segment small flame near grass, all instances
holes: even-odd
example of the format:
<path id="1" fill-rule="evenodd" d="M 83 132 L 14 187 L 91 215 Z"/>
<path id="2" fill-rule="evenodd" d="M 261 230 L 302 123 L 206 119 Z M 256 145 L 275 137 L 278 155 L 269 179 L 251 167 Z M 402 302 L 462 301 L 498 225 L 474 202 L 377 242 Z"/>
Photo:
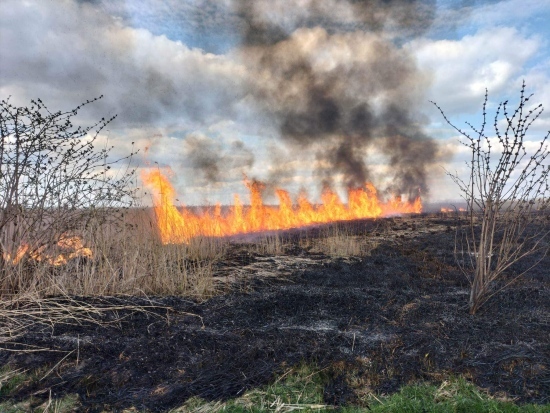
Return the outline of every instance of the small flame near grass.
<path id="1" fill-rule="evenodd" d="M 14 253 L 3 252 L 4 261 L 12 265 L 16 265 L 20 263 L 23 258 L 27 256 L 34 261 L 47 263 L 53 266 L 60 266 L 77 257 L 82 257 L 91 258 L 93 254 L 91 249 L 84 246 L 81 238 L 77 236 L 67 234 L 63 234 L 57 242 L 55 246 L 63 252 L 57 254 L 46 252 L 46 244 L 37 248 L 32 248 L 30 244 L 21 244 Z"/>
<path id="2" fill-rule="evenodd" d="M 461 208 L 455 209 L 453 208 L 441 207 L 440 212 L 445 213 L 451 213 L 456 211 L 461 212 L 466 212 L 466 210 L 465 208 Z"/>

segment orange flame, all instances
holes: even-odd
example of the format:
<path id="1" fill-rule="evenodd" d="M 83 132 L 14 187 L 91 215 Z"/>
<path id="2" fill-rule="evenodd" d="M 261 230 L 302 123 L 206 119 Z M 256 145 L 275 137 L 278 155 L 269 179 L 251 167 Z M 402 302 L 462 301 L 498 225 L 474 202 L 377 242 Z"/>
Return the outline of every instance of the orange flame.
<path id="1" fill-rule="evenodd" d="M 223 215 L 221 205 L 217 204 L 212 211 L 196 213 L 187 208 L 180 210 L 174 205 L 175 191 L 166 177 L 158 170 L 142 172 L 142 182 L 153 191 L 153 201 L 162 243 L 185 243 L 195 236 L 210 236 L 217 237 L 269 230 L 287 229 L 328 222 L 368 218 L 407 213 L 421 213 L 422 207 L 420 197 L 412 202 L 403 202 L 399 196 L 387 202 L 381 202 L 373 185 L 368 182 L 364 188 L 352 189 L 348 191 L 348 205 L 342 203 L 337 194 L 330 189 L 325 189 L 321 195 L 322 205 L 314 206 L 303 193 L 298 197 L 297 204 L 293 204 L 289 193 L 282 189 L 277 189 L 276 194 L 279 200 L 279 207 L 264 206 L 261 193 L 264 186 L 261 182 L 245 180 L 245 184 L 250 192 L 250 206 L 244 207 L 238 195 L 234 195 L 234 203 L 227 214 Z"/>
<path id="2" fill-rule="evenodd" d="M 441 207 L 440 212 L 445 213 L 450 213 L 455 211 L 455 209 L 451 208 Z M 458 211 L 461 212 L 465 212 L 466 210 L 467 209 L 460 207 L 462 208 L 458 208 Z"/>
<path id="3" fill-rule="evenodd" d="M 70 260 L 77 257 L 92 257 L 92 252 L 90 248 L 85 248 L 80 237 L 63 234 L 55 245 L 64 252 L 57 254 L 48 254 L 45 252 L 46 246 L 42 246 L 33 251 L 31 249 L 30 244 L 23 244 L 19 246 L 15 254 L 11 254 L 8 252 L 3 252 L 4 261 L 13 265 L 17 265 L 27 254 L 32 259 L 39 262 L 45 262 L 53 266 L 58 266 L 66 264 Z"/>

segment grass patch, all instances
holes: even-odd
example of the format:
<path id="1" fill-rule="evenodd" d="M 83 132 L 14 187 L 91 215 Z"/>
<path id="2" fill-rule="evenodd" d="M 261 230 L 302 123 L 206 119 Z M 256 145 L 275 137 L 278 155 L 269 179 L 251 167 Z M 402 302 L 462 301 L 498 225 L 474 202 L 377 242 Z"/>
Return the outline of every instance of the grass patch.
<path id="1" fill-rule="evenodd" d="M 193 398 L 189 400 L 181 407 L 172 411 L 176 413 L 220 412 L 245 413 L 304 411 L 320 411 L 329 407 L 323 400 L 323 390 L 326 379 L 322 370 L 310 365 L 303 364 L 288 370 L 270 385 L 265 387 L 248 391 L 239 398 L 225 402 L 206 402 L 198 398 Z"/>
<path id="2" fill-rule="evenodd" d="M 357 406 L 331 406 L 324 402 L 324 389 L 329 377 L 324 370 L 305 364 L 289 370 L 281 376 L 271 385 L 249 391 L 239 398 L 225 402 L 207 402 L 198 398 L 193 398 L 171 413 L 227 412 L 232 413 L 307 412 L 374 413 L 417 412 L 428 413 L 546 413 L 550 412 L 550 405 L 516 405 L 513 401 L 494 397 L 461 377 L 446 380 L 438 386 L 427 383 L 414 384 L 403 387 L 398 393 L 388 396 L 383 396 L 370 393 L 362 396 Z"/>
<path id="3" fill-rule="evenodd" d="M 320 237 L 311 238 L 305 237 L 300 240 L 300 245 L 304 248 L 306 248 L 315 253 L 322 253 L 334 258 L 361 257 L 370 255 L 372 251 L 378 246 L 378 242 L 372 240 L 368 233 L 359 234 L 355 233 L 348 225 L 343 225 L 340 223 L 332 223 L 325 226 L 322 230 Z"/>
<path id="4" fill-rule="evenodd" d="M 498 399 L 491 396 L 463 378 L 453 378 L 437 386 L 425 383 L 405 386 L 397 393 L 388 397 L 379 398 L 373 402 L 368 411 L 379 413 L 401 412 L 450 413 L 485 413 L 489 412 L 496 413 L 537 413 L 550 412 L 550 405 L 527 405 L 519 406 L 508 400 Z M 357 410 L 352 408 L 342 410 L 348 412 L 362 412 L 367 410 Z"/>
<path id="5" fill-rule="evenodd" d="M 5 366 L 0 369 L 0 399 L 5 397 L 11 394 L 19 385 L 25 381 L 27 377 L 23 371 L 19 369 L 15 370 L 11 369 L 9 366 Z"/>
<path id="6" fill-rule="evenodd" d="M 414 384 L 403 387 L 398 393 L 386 396 L 363 392 L 357 405 L 341 406 L 331 406 L 324 401 L 324 389 L 330 378 L 325 369 L 320 369 L 314 365 L 302 364 L 289 369 L 268 386 L 248 391 L 241 397 L 224 402 L 218 401 L 208 402 L 197 397 L 192 398 L 179 408 L 169 411 L 173 413 L 215 413 L 219 412 L 236 413 L 300 412 L 381 413 L 488 413 L 550 413 L 550 405 L 517 405 L 511 400 L 494 397 L 461 377 L 450 378 L 439 385 L 426 383 Z M 62 413 L 76 411 L 81 407 L 78 395 L 70 394 L 58 399 L 50 397 L 45 400 L 38 401 L 32 398 L 18 402 L 9 401 L 22 383 L 35 379 L 36 374 L 30 374 L 4 366 L 0 371 L 0 401 L 0 412 L 5 413 L 41 412 Z M 129 407 L 125 412 L 148 412 Z"/>
<path id="7" fill-rule="evenodd" d="M 0 370 L 0 412 L 5 413 L 32 413 L 36 412 L 47 413 L 63 413 L 74 412 L 76 408 L 80 405 L 77 395 L 70 394 L 58 399 L 54 399 L 50 396 L 46 401 L 38 401 L 32 398 L 17 402 L 10 400 L 17 391 L 21 385 L 38 380 L 45 373 L 42 371 L 36 371 L 30 374 L 19 369 L 14 370 L 8 366 L 3 366 Z"/>

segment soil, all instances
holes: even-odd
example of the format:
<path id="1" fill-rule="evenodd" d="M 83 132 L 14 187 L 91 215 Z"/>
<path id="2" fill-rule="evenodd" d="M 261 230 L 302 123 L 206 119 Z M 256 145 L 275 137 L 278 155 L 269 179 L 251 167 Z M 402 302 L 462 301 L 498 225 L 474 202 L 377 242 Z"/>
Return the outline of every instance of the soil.
<path id="1" fill-rule="evenodd" d="M 500 283 L 504 283 L 537 259 L 543 260 L 518 281 L 491 298 L 475 316 L 468 313 L 469 282 L 456 265 L 453 253 L 455 235 L 453 218 L 437 215 L 395 218 L 342 224 L 351 236 L 373 240 L 375 247 L 364 257 L 333 258 L 303 245 L 304 231 L 289 231 L 281 236 L 286 244 L 284 255 L 272 256 L 257 254 L 243 239 L 232 241 L 225 259 L 217 264 L 216 277 L 222 293 L 205 301 L 176 297 L 143 298 L 135 297 L 86 298 L 87 302 L 159 306 L 146 312 L 117 312 L 106 317 L 124 317 L 122 321 L 107 326 L 62 324 L 33 328 L 11 345 L 13 350 L 31 345 L 49 349 L 35 352 L 0 351 L 0 364 L 48 372 L 45 378 L 22 387 L 15 398 L 24 399 L 33 394 L 36 400 L 78 392 L 84 411 L 119 410 L 130 407 L 162 412 L 181 405 L 193 395 L 209 400 L 234 398 L 255 387 L 267 384 L 297 363 L 308 362 L 327 369 L 329 381 L 325 389 L 326 402 L 335 405 L 352 403 L 364 389 L 390 394 L 405 384 L 422 379 L 437 383 L 451 376 L 462 375 L 494 395 L 505 395 L 519 402 L 550 403 L 550 257 L 531 257 L 513 267 Z M 313 240 L 323 232 L 324 228 L 309 228 L 306 235 Z"/>

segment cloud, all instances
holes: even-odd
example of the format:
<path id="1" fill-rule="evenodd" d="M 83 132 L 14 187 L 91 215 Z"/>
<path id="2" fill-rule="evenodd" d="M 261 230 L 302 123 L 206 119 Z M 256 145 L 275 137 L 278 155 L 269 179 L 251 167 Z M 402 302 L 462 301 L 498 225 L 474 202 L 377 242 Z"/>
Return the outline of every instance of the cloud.
<path id="1" fill-rule="evenodd" d="M 202 125 L 233 116 L 235 106 L 243 97 L 242 92 L 247 70 L 227 57 L 205 53 L 198 49 L 191 49 L 181 43 L 172 41 L 163 36 L 155 36 L 146 30 L 127 27 L 89 4 L 79 4 L 69 1 L 57 1 L 54 6 L 49 2 L 4 1 L 0 18 L 0 46 L 3 55 L 0 65 L 2 91 L 25 89 L 24 97 L 18 93 L 17 99 L 22 101 L 39 96 L 53 107 L 68 109 L 84 100 L 104 94 L 105 98 L 100 105 L 95 105 L 93 116 L 106 110 L 120 114 L 117 122 L 125 126 L 142 125 L 160 125 L 181 122 Z"/>
<path id="2" fill-rule="evenodd" d="M 535 95 L 530 100 L 533 105 L 542 104 L 544 109 L 540 117 L 530 127 L 531 136 L 535 135 L 541 138 L 547 134 L 550 130 L 550 59 L 545 60 L 540 62 L 528 71 L 524 78 L 527 86 L 527 90 L 529 94 L 533 93 Z"/>
<path id="3" fill-rule="evenodd" d="M 126 26 L 138 29 L 145 29 L 155 35 L 164 35 L 171 40 L 180 41 L 192 48 L 199 48 L 208 52 L 219 54 L 223 53 L 232 48 L 239 42 L 240 36 L 237 30 L 240 22 L 240 17 L 230 11 L 230 2 L 222 0 L 164 0 L 160 2 L 156 0 L 93 0 L 94 5 L 108 15 L 116 16 Z"/>
<path id="4" fill-rule="evenodd" d="M 525 36 L 513 28 L 501 27 L 465 36 L 459 40 L 442 40 L 416 39 L 407 44 L 407 49 L 415 56 L 421 70 L 431 74 L 432 82 L 429 97 L 450 114 L 479 112 L 486 87 L 491 95 L 498 97 L 504 92 L 509 93 L 519 88 L 518 77 L 525 73 L 525 65 L 528 60 L 535 56 L 541 45 L 541 40 L 536 36 Z"/>

